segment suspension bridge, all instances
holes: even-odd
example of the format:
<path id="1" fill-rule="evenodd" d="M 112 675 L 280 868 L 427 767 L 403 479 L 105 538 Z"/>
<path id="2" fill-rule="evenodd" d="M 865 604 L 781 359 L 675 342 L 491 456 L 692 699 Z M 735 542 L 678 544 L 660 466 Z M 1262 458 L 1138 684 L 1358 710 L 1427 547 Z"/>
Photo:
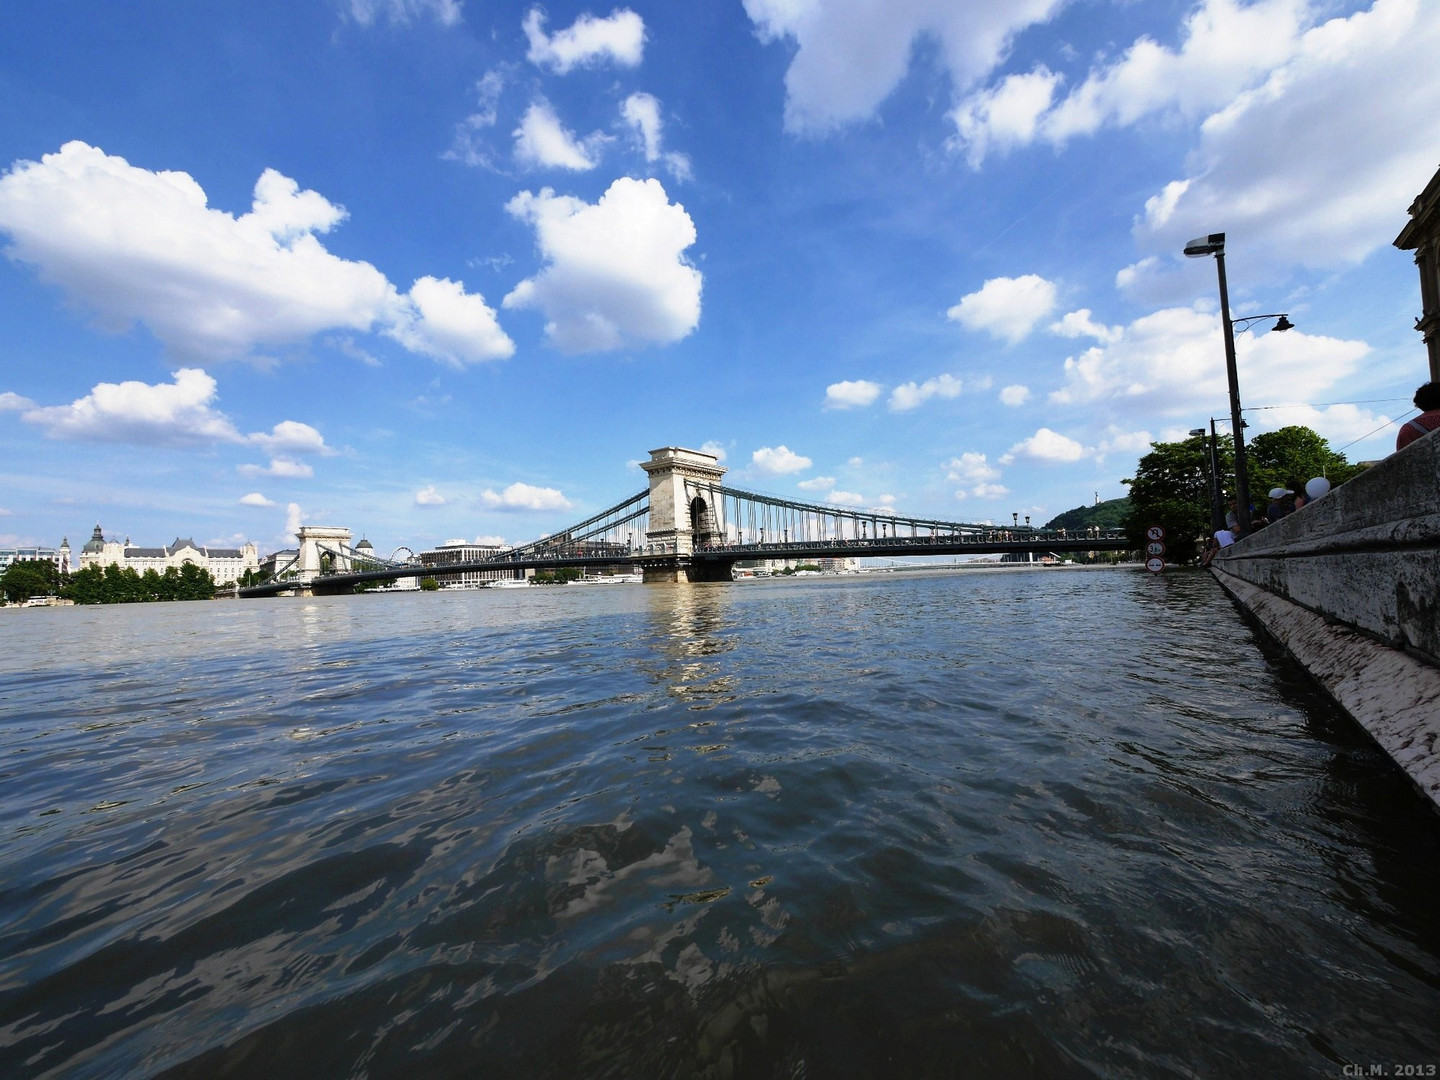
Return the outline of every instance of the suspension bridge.
<path id="1" fill-rule="evenodd" d="M 730 487 L 721 482 L 726 470 L 713 455 L 676 446 L 651 451 L 651 459 L 640 464 L 649 477 L 648 488 L 562 531 L 482 559 L 436 566 L 360 553 L 349 546 L 349 529 L 302 526 L 299 549 L 267 582 L 238 590 L 243 598 L 291 593 L 342 594 L 366 583 L 451 574 L 623 566 L 642 572 L 645 582 L 730 582 L 737 561 L 1001 554 L 1038 555 L 1127 550 L 1124 530 L 1071 531 L 946 521 L 797 501 Z"/>

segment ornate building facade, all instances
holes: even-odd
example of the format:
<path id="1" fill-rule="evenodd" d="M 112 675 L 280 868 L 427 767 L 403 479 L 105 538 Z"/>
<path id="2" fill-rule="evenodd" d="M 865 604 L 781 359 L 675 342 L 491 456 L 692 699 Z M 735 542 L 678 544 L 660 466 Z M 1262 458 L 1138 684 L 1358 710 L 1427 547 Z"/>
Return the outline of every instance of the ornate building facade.
<path id="1" fill-rule="evenodd" d="M 171 545 L 156 548 L 133 546 L 128 538 L 123 542 L 104 539 L 101 526 L 97 523 L 90 539 L 81 550 L 79 568 L 114 564 L 141 574 L 150 568 L 163 575 L 168 568 L 179 569 L 189 562 L 209 571 L 218 586 L 233 584 L 248 570 L 257 570 L 259 566 L 258 551 L 252 542 L 240 548 L 215 548 L 199 545 L 192 539 L 176 538 Z"/>
<path id="2" fill-rule="evenodd" d="M 1410 220 L 1394 241 L 1394 247 L 1415 252 L 1415 261 L 1419 270 L 1422 311 L 1414 326 L 1422 334 L 1427 349 L 1431 381 L 1440 381 L 1440 171 L 1437 171 L 1409 209 Z"/>

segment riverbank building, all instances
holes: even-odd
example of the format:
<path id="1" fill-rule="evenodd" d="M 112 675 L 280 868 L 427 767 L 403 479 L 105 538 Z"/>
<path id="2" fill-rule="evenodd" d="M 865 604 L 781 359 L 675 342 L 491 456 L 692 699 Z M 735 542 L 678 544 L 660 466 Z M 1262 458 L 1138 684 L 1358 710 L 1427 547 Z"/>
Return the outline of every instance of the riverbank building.
<path id="1" fill-rule="evenodd" d="M 250 542 L 239 548 L 219 548 L 200 545 L 190 538 L 176 538 L 170 545 L 159 547 L 141 547 L 132 545 L 128 537 L 123 543 L 105 538 L 101 526 L 97 523 L 90 539 L 81 550 L 79 567 L 117 565 L 123 569 L 132 569 L 141 575 L 150 568 L 163 575 L 170 568 L 180 569 L 188 563 L 209 571 L 217 585 L 232 585 L 247 571 L 259 570 L 258 549 Z"/>

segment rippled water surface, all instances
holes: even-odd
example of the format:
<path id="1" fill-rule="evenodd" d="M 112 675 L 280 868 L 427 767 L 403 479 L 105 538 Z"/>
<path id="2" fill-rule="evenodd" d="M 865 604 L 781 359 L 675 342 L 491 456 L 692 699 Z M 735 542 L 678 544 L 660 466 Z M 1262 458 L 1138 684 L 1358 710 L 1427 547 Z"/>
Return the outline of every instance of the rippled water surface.
<path id="1" fill-rule="evenodd" d="M 0 1076 L 81 1076 L 1340 1076 L 1345 1064 L 1440 1064 L 1440 818 L 1375 747 L 1245 624 L 1207 575 L 1028 571 L 914 574 L 727 585 L 564 588 L 0 612 Z"/>

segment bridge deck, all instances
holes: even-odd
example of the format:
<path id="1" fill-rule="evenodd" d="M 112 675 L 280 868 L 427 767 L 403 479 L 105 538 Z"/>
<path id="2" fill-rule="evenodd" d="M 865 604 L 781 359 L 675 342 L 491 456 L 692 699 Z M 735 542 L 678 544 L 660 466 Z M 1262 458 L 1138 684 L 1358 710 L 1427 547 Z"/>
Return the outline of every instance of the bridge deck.
<path id="1" fill-rule="evenodd" d="M 857 558 L 1003 554 L 1053 554 L 1127 550 L 1130 546 L 1123 534 L 1086 537 L 1047 535 L 1018 540 L 1013 532 L 997 532 L 989 536 L 891 537 L 872 540 L 808 541 L 781 543 L 710 545 L 688 556 L 693 562 L 720 564 L 769 559 Z M 441 577 L 470 572 L 621 566 L 642 567 L 646 562 L 675 557 L 669 552 L 638 552 L 627 554 L 572 554 L 559 549 L 551 554 L 532 551 L 521 558 L 498 558 L 433 566 L 407 566 L 325 575 L 309 581 L 274 581 L 238 590 L 241 597 L 270 596 L 302 587 L 341 592 L 358 584 L 412 577 Z"/>

